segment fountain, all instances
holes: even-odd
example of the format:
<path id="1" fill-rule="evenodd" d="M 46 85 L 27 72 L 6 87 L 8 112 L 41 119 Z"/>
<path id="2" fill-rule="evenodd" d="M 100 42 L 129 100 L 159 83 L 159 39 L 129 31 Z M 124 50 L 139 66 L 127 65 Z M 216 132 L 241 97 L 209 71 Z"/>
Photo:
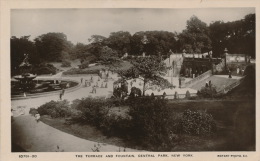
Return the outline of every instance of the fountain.
<path id="1" fill-rule="evenodd" d="M 25 57 L 23 61 L 19 66 L 20 71 L 21 75 L 14 76 L 14 79 L 18 80 L 20 85 L 20 88 L 24 91 L 22 92 L 26 92 L 30 89 L 34 87 L 34 84 L 32 80 L 36 78 L 36 75 L 30 73 L 30 72 L 32 69 L 32 65 L 29 63 L 28 58 L 28 54 L 24 54 Z"/>
<path id="2" fill-rule="evenodd" d="M 19 69 L 20 75 L 18 75 L 14 76 L 11 82 L 11 97 L 12 99 L 34 97 L 44 96 L 44 95 L 48 94 L 48 95 L 57 93 L 58 92 L 63 89 L 70 88 L 71 91 L 74 88 L 79 86 L 79 82 L 73 80 L 67 79 L 60 80 L 62 79 L 49 76 L 44 77 L 37 77 L 37 75 L 31 73 L 32 69 L 32 65 L 30 64 L 28 60 L 29 58 L 28 54 L 24 54 L 25 57 L 21 64 L 19 65 Z"/>

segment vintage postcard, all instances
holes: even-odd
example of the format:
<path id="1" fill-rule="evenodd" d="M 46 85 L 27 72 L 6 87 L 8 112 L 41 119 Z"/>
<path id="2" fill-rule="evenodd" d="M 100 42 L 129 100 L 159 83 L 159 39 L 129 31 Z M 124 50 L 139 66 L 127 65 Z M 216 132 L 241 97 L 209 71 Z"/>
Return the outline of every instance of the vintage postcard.
<path id="1" fill-rule="evenodd" d="M 210 160 L 259 161 L 259 108 L 259 98 L 257 56 L 259 40 L 259 1 L 217 1 L 83 1 L 1 1 L 1 89 L 1 161 L 24 160 L 63 160 Z"/>

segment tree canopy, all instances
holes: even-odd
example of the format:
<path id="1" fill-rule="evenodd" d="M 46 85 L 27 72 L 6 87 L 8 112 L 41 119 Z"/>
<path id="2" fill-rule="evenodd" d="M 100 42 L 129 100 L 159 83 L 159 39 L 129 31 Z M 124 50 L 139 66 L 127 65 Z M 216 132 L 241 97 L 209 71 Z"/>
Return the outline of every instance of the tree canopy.
<path id="1" fill-rule="evenodd" d="M 162 87 L 163 88 L 171 86 L 171 84 L 161 76 L 163 76 L 166 74 L 167 68 L 164 62 L 162 62 L 160 58 L 157 56 L 153 56 L 149 57 L 143 57 L 132 59 L 131 63 L 132 63 L 133 66 L 130 68 L 126 70 L 119 71 L 119 75 L 124 79 L 141 79 L 143 82 L 143 95 L 145 95 L 145 91 L 147 90 L 147 86 L 148 82 L 150 85 L 157 85 Z"/>
<path id="2" fill-rule="evenodd" d="M 168 56 L 170 50 L 176 53 L 181 53 L 184 49 L 189 53 L 202 53 L 211 51 L 212 49 L 214 58 L 223 54 L 224 48 L 228 49 L 230 54 L 234 53 L 239 54 L 246 54 L 254 58 L 256 53 L 255 42 L 255 14 L 248 14 L 243 19 L 231 22 L 226 22 L 218 21 L 212 22 L 209 26 L 194 15 L 188 20 L 186 28 L 180 33 L 165 31 L 141 31 L 137 32 L 132 35 L 127 31 L 110 32 L 109 37 L 94 34 L 88 39 L 86 36 L 86 44 L 82 43 L 73 44 L 67 40 L 67 36 L 63 33 L 49 33 L 43 34 L 37 37 L 32 41 L 30 40 L 30 36 L 23 36 L 19 38 L 15 37 L 11 37 L 11 70 L 14 71 L 21 62 L 23 58 L 23 53 L 29 53 L 30 63 L 35 64 L 42 62 L 61 61 L 65 59 L 80 59 L 82 62 L 87 61 L 91 63 L 98 61 L 102 62 L 109 61 L 110 63 L 115 62 L 126 53 L 131 55 L 138 56 L 144 52 L 148 55 L 155 56 Z M 145 37 L 147 39 L 146 44 L 142 41 Z"/>
<path id="3" fill-rule="evenodd" d="M 210 49 L 211 51 L 211 40 L 209 36 L 209 30 L 206 23 L 202 22 L 198 17 L 194 16 L 192 16 L 187 22 L 187 26 L 185 30 L 179 35 L 179 40 L 181 45 L 181 49 L 185 49 L 188 53 L 199 53 L 208 52 Z"/>

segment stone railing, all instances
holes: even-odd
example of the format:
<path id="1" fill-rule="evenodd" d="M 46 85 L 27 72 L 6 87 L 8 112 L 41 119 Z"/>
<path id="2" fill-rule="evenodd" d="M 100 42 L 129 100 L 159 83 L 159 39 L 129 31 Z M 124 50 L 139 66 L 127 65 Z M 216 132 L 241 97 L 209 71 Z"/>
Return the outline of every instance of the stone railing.
<path id="1" fill-rule="evenodd" d="M 191 80 L 185 83 L 185 87 L 189 87 L 194 84 L 198 82 L 211 76 L 212 76 L 212 72 L 213 71 L 209 70 L 208 71 Z"/>
<path id="2" fill-rule="evenodd" d="M 165 98 L 170 100 L 177 99 L 185 99 L 186 98 L 186 94 L 177 94 L 176 97 L 173 93 L 173 95 L 166 95 Z M 190 93 L 190 97 L 196 97 L 197 95 L 197 93 Z M 162 95 L 156 95 L 153 97 L 157 98 L 161 98 L 164 96 Z M 150 96 L 144 96 L 147 97 L 152 97 Z M 143 97 L 142 95 L 141 97 Z"/>
<path id="3" fill-rule="evenodd" d="M 217 92 L 220 93 L 226 93 L 230 91 L 236 87 L 244 80 L 245 76 L 239 79 L 233 83 L 227 86 L 223 89 Z"/>

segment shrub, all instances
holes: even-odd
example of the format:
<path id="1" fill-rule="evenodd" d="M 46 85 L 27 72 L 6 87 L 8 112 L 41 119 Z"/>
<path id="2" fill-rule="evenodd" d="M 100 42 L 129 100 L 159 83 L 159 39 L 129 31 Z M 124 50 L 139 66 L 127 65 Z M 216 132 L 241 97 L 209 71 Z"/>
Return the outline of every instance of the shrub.
<path id="1" fill-rule="evenodd" d="M 205 112 L 200 111 L 196 111 L 186 110 L 183 114 L 181 119 L 179 123 L 179 127 L 178 131 L 181 133 L 195 135 L 208 135 L 213 133 L 216 129 L 216 125 L 212 115 Z"/>
<path id="2" fill-rule="evenodd" d="M 136 101 L 131 101 L 129 115 L 132 119 L 131 118 L 132 125 L 132 129 L 130 130 L 131 136 L 145 147 L 151 150 L 161 151 L 162 150 L 171 150 L 175 143 L 171 135 L 173 129 L 172 125 L 173 125 L 171 117 L 171 112 L 170 107 L 167 106 L 167 100 L 163 99 L 152 99 L 149 97 L 137 97 L 133 99 Z"/>
<path id="3" fill-rule="evenodd" d="M 212 98 L 216 96 L 217 96 L 217 94 L 216 87 L 212 85 L 213 86 L 203 87 L 202 86 L 201 90 L 199 90 L 197 94 L 198 94 L 198 96 L 205 98 Z"/>
<path id="4" fill-rule="evenodd" d="M 63 60 L 61 66 L 62 67 L 71 67 L 71 63 L 67 60 Z"/>
<path id="5" fill-rule="evenodd" d="M 85 61 L 80 65 L 79 66 L 80 69 L 84 69 L 89 67 L 89 62 L 87 61 Z"/>
<path id="6" fill-rule="evenodd" d="M 95 98 L 87 97 L 89 98 L 84 98 L 80 100 L 74 101 L 73 102 L 71 106 L 77 110 L 80 111 L 78 118 L 79 119 L 83 122 L 84 122 L 88 123 L 97 127 L 100 127 L 101 124 L 104 119 L 108 113 L 109 112 L 109 108 L 112 107 L 113 104 L 111 100 L 107 100 L 104 98 Z"/>
<path id="7" fill-rule="evenodd" d="M 53 118 L 63 117 L 67 117 L 71 115 L 71 111 L 69 106 L 69 102 L 67 100 L 59 101 L 52 101 L 54 100 L 51 101 L 46 103 L 42 105 L 38 108 L 38 111 L 40 115 L 49 115 Z"/>
<path id="8" fill-rule="evenodd" d="M 33 108 L 30 108 L 29 113 L 30 114 L 33 116 L 34 116 L 38 113 L 37 109 Z"/>
<path id="9" fill-rule="evenodd" d="M 98 69 L 94 70 L 86 70 L 74 68 L 71 69 L 67 71 L 63 72 L 63 74 L 67 75 L 82 74 L 99 74 L 99 70 Z"/>
<path id="10" fill-rule="evenodd" d="M 32 69 L 32 73 L 39 74 L 37 75 L 46 74 L 56 74 L 56 73 L 58 69 L 56 68 L 51 64 L 39 64 L 41 65 L 34 66 Z"/>
<path id="11" fill-rule="evenodd" d="M 121 116 L 114 114 L 109 114 L 108 116 L 107 114 L 100 125 L 100 129 L 108 136 L 113 136 L 128 137 L 129 135 L 129 130 L 132 127 L 130 118 L 124 118 Z"/>

